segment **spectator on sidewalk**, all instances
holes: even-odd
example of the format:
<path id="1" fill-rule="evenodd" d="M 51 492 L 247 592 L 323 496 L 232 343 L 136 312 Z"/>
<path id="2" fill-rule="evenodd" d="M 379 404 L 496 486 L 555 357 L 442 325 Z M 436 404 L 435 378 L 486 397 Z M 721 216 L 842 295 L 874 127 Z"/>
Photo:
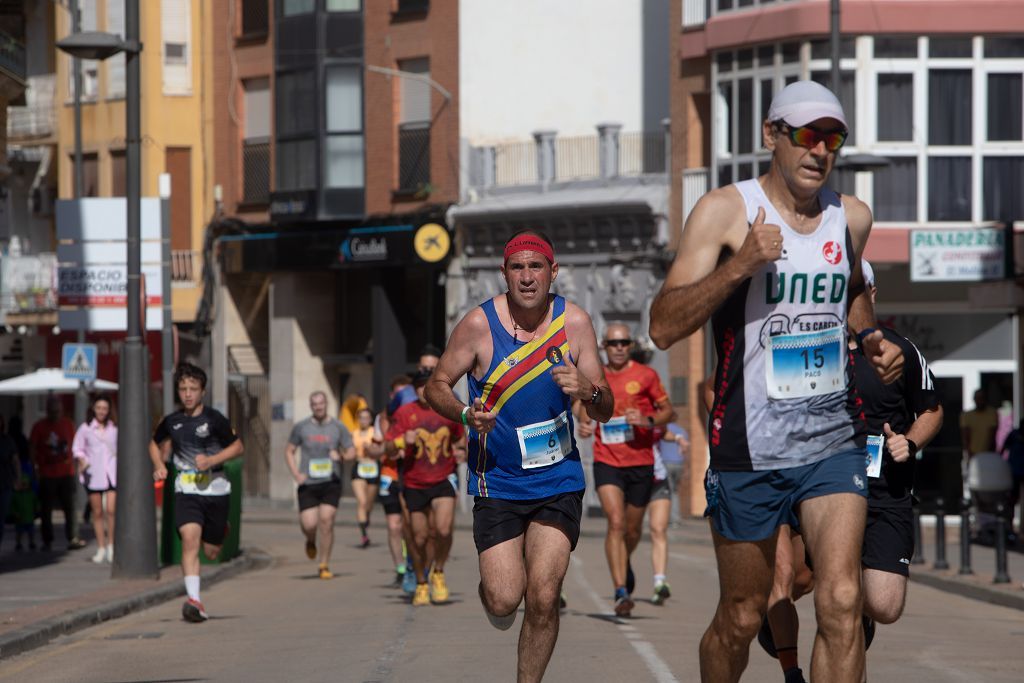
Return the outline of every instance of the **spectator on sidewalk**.
<path id="1" fill-rule="evenodd" d="M 30 437 L 31 458 L 38 476 L 41 511 L 43 550 L 51 550 L 54 535 L 52 517 L 54 506 L 59 505 L 64 514 L 67 546 L 70 551 L 80 549 L 86 545 L 76 534 L 75 505 L 74 501 L 75 483 L 75 466 L 71 450 L 75 429 L 71 420 L 63 416 L 61 403 L 58 397 L 52 395 L 47 398 L 46 408 L 47 414 L 33 426 Z"/>
<path id="2" fill-rule="evenodd" d="M 97 543 L 97 551 L 91 559 L 95 563 L 112 562 L 115 518 L 117 451 L 118 430 L 113 416 L 110 399 L 104 395 L 95 399 L 90 409 L 89 419 L 78 428 L 74 439 L 72 450 L 78 466 L 80 480 L 88 492 L 88 500 L 91 511 L 91 520 Z"/>
<path id="3" fill-rule="evenodd" d="M 15 441 L 7 433 L 5 419 L 0 415 L 0 550 L 2 550 L 2 542 L 8 514 L 13 496 L 15 486 L 20 478 L 20 469 Z"/>
<path id="4" fill-rule="evenodd" d="M 28 442 L 23 433 L 21 417 L 17 415 L 11 418 L 7 431 L 16 446 L 19 469 L 19 476 L 14 488 L 11 505 L 11 515 L 14 521 L 16 534 L 16 551 L 23 551 L 25 537 L 27 536 L 29 550 L 35 550 L 34 524 L 38 509 L 38 486 L 31 460 Z"/>
<path id="5" fill-rule="evenodd" d="M 960 415 L 960 424 L 963 448 L 966 453 L 968 460 L 979 452 L 995 452 L 995 436 L 998 425 L 998 417 L 996 409 L 988 405 L 988 401 L 984 390 L 978 389 L 974 394 L 975 408 Z"/>
<path id="6" fill-rule="evenodd" d="M 1018 427 L 1010 432 L 1003 445 L 1003 454 L 1010 466 L 1013 479 L 1012 497 L 1014 509 L 1019 503 L 1022 507 L 1018 519 L 1018 533 L 1024 534 L 1024 418 L 1022 418 Z"/>

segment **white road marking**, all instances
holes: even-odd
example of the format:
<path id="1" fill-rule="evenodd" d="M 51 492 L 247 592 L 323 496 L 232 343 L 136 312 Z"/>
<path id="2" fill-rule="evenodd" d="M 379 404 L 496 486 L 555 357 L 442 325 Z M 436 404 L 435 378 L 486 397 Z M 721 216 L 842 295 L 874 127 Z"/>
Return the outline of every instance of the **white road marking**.
<path id="1" fill-rule="evenodd" d="M 642 635 L 638 633 L 636 627 L 628 624 L 616 624 L 619 630 L 636 651 L 658 683 L 679 683 L 664 660 L 660 658 L 653 645 L 647 641 L 642 639 Z M 601 598 L 588 581 L 583 571 L 583 561 L 576 556 L 572 556 L 572 563 L 575 580 L 585 591 L 599 612 L 604 613 L 614 613 L 611 605 Z"/>

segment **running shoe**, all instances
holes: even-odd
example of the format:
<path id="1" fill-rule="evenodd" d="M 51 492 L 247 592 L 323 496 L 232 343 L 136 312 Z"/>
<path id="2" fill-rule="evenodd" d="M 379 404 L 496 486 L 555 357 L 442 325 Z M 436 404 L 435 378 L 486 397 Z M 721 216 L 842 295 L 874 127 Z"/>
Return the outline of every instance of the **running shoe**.
<path id="1" fill-rule="evenodd" d="M 862 624 L 864 632 L 865 646 L 865 651 L 869 648 L 875 635 L 876 625 L 874 620 L 865 615 L 862 618 Z"/>
<path id="2" fill-rule="evenodd" d="M 628 592 L 623 589 L 618 589 L 616 592 L 614 608 L 615 615 L 618 617 L 631 617 L 631 612 L 635 604 Z"/>
<path id="3" fill-rule="evenodd" d="M 67 546 L 69 550 L 76 550 L 84 548 L 87 545 L 86 542 L 76 537 L 68 541 L 68 546 Z"/>
<path id="4" fill-rule="evenodd" d="M 360 548 L 364 549 L 370 546 L 371 543 L 369 537 L 365 535 L 362 535 L 360 543 Z"/>
<path id="5" fill-rule="evenodd" d="M 182 615 L 185 621 L 193 623 L 199 623 L 205 621 L 209 618 L 200 600 L 187 599 L 182 608 Z"/>
<path id="6" fill-rule="evenodd" d="M 404 577 L 404 573 L 400 573 L 396 572 L 394 579 L 390 587 L 396 589 L 401 588 Z"/>
<path id="7" fill-rule="evenodd" d="M 635 589 L 635 575 L 631 566 L 631 563 L 628 559 L 627 562 L 626 583 L 625 586 L 626 590 L 631 596 Z"/>
<path id="8" fill-rule="evenodd" d="M 327 563 L 323 563 L 319 565 L 319 578 L 324 580 L 333 579 L 333 574 L 329 569 Z"/>
<path id="9" fill-rule="evenodd" d="M 305 552 L 308 559 L 315 559 L 317 552 L 316 545 L 315 541 L 311 540 L 307 540 L 305 546 Z"/>
<path id="10" fill-rule="evenodd" d="M 515 622 L 518 609 L 513 611 L 510 615 L 498 616 L 489 612 L 484 601 L 482 584 L 478 584 L 478 591 L 482 605 L 488 620 L 493 627 L 501 631 L 505 631 L 511 628 Z"/>
<path id="11" fill-rule="evenodd" d="M 757 636 L 758 641 L 767 654 L 774 658 L 778 658 L 777 650 L 774 641 L 773 634 L 767 616 L 763 618 L 762 624 Z"/>
<path id="12" fill-rule="evenodd" d="M 666 582 L 661 582 L 655 586 L 653 595 L 650 602 L 655 605 L 663 605 L 665 601 L 671 596 L 671 592 L 669 584 Z"/>
<path id="13" fill-rule="evenodd" d="M 417 586 L 416 572 L 407 570 L 403 576 L 401 587 L 404 593 L 411 595 L 416 592 Z"/>
<path id="14" fill-rule="evenodd" d="M 807 683 L 802 674 L 802 670 L 799 667 L 794 667 L 784 672 L 784 679 L 785 683 Z"/>
<path id="15" fill-rule="evenodd" d="M 106 554 L 105 559 L 107 563 L 112 563 L 114 555 L 114 549 L 113 544 L 108 544 L 106 547 Z"/>
<path id="16" fill-rule="evenodd" d="M 106 549 L 103 547 L 99 547 L 96 552 L 91 558 L 91 562 L 98 564 L 103 564 L 106 560 Z"/>
<path id="17" fill-rule="evenodd" d="M 430 595 L 430 589 L 428 584 L 416 584 L 415 593 L 412 600 L 412 606 L 423 606 L 431 604 Z"/>
<path id="18" fill-rule="evenodd" d="M 559 605 L 559 609 L 563 610 L 567 608 L 567 600 L 566 595 L 563 590 L 560 594 Z"/>
<path id="19" fill-rule="evenodd" d="M 430 583 L 431 601 L 435 603 L 441 603 L 446 602 L 449 598 L 449 590 L 446 584 L 445 577 L 443 571 L 435 571 L 431 572 Z"/>

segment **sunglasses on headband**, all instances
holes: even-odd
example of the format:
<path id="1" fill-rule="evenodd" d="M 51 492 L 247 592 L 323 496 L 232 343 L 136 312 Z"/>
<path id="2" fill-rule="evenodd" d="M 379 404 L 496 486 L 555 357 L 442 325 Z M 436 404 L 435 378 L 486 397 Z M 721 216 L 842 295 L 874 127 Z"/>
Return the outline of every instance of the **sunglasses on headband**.
<path id="1" fill-rule="evenodd" d="M 633 343 L 631 339 L 613 339 L 611 340 L 604 340 L 604 347 L 626 347 Z"/>
<path id="2" fill-rule="evenodd" d="M 816 147 L 819 142 L 823 142 L 828 152 L 837 152 L 844 144 L 848 136 L 848 131 L 844 130 L 823 131 L 811 126 L 794 127 L 783 121 L 778 121 L 775 126 L 780 130 L 784 128 L 790 139 L 795 145 L 809 149 Z"/>

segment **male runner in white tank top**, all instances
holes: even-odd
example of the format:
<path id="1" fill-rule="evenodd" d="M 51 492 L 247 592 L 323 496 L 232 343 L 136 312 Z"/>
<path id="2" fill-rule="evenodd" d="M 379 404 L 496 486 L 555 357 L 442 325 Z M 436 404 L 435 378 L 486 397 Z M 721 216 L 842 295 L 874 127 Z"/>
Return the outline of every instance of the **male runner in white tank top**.
<path id="1" fill-rule="evenodd" d="M 860 682 L 865 659 L 860 624 L 860 553 L 866 510 L 865 439 L 863 420 L 852 383 L 845 335 L 847 324 L 861 336 L 865 352 L 887 382 L 897 378 L 902 361 L 899 349 L 881 339 L 859 266 L 873 218 L 867 206 L 852 196 L 839 196 L 824 186 L 848 131 L 841 104 L 829 90 L 815 83 L 803 80 L 786 87 L 774 98 L 763 126 L 764 146 L 773 153 L 769 172 L 760 178 L 713 190 L 700 200 L 686 221 L 676 258 L 651 310 L 650 337 L 662 349 L 694 332 L 712 318 L 718 361 L 709 427 L 711 458 L 705 486 L 722 589 L 717 612 L 699 647 L 703 681 L 737 681 L 746 667 L 749 645 L 767 608 L 778 528 L 786 523 L 802 530 L 816 573 L 817 634 L 811 666 L 813 680 Z"/>

